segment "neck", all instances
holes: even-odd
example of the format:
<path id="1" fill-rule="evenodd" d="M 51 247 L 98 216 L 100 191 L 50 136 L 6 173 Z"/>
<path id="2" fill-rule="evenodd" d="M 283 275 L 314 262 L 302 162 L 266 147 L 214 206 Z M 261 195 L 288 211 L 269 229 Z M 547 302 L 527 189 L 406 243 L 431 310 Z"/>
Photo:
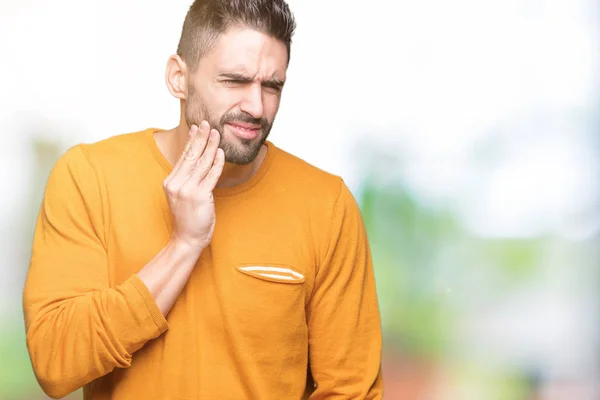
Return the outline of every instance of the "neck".
<path id="1" fill-rule="evenodd" d="M 237 165 L 230 163 L 225 163 L 222 173 L 217 185 L 218 188 L 224 188 L 236 186 L 244 183 L 251 179 L 256 174 L 266 155 L 267 151 L 267 147 L 263 145 L 258 155 L 250 164 L 242 165 Z"/>
<path id="2" fill-rule="evenodd" d="M 219 188 L 224 188 L 236 186 L 244 183 L 251 179 L 256 173 L 264 160 L 267 152 L 267 147 L 263 145 L 258 155 L 251 163 L 244 165 L 238 165 L 226 162 L 217 186 Z M 189 137 L 189 129 L 185 124 L 181 124 L 175 128 L 167 131 L 156 133 L 155 137 L 159 148 L 163 153 L 169 162 L 174 165 L 182 154 Z"/>

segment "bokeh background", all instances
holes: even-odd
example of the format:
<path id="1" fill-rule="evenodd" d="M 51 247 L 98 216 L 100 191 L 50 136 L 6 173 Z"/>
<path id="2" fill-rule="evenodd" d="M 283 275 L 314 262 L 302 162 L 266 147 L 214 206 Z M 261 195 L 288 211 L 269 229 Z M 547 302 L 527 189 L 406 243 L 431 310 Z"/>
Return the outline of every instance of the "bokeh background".
<path id="1" fill-rule="evenodd" d="M 600 8 L 597 0 L 529 0 L 313 1 L 289 0 L 298 23 L 283 103 L 271 136 L 273 143 L 330 172 L 343 176 L 361 205 L 373 250 L 385 340 L 384 371 L 387 399 L 478 400 L 600 400 L 600 79 Z M 45 399 L 34 378 L 26 351 L 21 296 L 29 259 L 34 223 L 50 168 L 67 147 L 149 127 L 171 128 L 178 123 L 179 106 L 163 85 L 166 60 L 175 49 L 190 0 L 151 1 L 133 0 L 0 0 L 0 399 Z"/>

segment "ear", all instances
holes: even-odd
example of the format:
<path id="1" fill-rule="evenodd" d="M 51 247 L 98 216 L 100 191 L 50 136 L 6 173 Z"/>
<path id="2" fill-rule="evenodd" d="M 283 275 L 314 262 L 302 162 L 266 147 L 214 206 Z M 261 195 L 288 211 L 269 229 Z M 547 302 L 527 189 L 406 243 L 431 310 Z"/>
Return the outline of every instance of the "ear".
<path id="1" fill-rule="evenodd" d="M 177 55 L 172 55 L 169 59 L 167 65 L 165 78 L 167 87 L 170 93 L 176 98 L 184 101 L 187 97 L 187 80 L 188 70 L 184 61 Z"/>

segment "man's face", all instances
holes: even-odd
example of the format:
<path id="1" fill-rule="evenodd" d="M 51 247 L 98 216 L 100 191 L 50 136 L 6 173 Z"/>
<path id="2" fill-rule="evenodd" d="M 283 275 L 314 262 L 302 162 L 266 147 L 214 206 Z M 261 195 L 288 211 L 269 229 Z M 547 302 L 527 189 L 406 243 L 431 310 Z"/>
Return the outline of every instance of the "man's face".
<path id="1" fill-rule="evenodd" d="M 199 125 L 202 120 L 207 120 L 213 128 L 218 130 L 221 135 L 220 147 L 224 150 L 226 161 L 236 164 L 247 164 L 253 161 L 269 134 L 280 104 L 281 90 L 285 81 L 288 57 L 285 44 L 278 40 L 260 32 L 251 29 L 234 27 L 219 37 L 213 49 L 201 59 L 197 71 L 188 78 L 188 92 L 184 113 L 187 125 Z"/>

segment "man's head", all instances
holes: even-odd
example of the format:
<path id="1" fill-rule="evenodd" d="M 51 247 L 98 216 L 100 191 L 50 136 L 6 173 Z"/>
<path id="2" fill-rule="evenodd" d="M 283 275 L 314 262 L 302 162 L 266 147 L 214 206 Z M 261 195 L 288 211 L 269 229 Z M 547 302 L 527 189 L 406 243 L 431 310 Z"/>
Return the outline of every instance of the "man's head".
<path id="1" fill-rule="evenodd" d="M 278 110 L 290 55 L 291 41 L 295 28 L 294 19 L 285 0 L 196 0 L 191 6 L 185 19 L 176 56 L 170 58 L 167 70 L 167 84 L 172 94 L 182 100 L 184 121 L 188 127 L 206 120 L 221 133 L 221 144 L 228 162 L 244 165 L 253 161 L 268 135 Z"/>

